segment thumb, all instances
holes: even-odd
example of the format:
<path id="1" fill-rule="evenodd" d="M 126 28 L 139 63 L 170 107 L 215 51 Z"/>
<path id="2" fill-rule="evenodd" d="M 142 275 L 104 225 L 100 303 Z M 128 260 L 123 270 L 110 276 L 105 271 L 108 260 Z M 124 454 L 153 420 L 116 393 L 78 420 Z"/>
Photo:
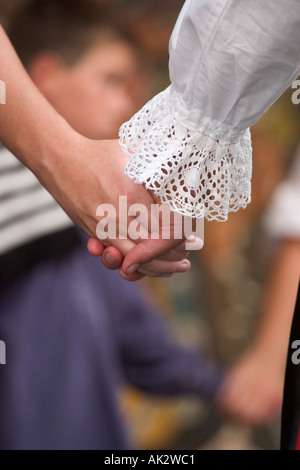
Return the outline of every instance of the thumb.
<path id="1" fill-rule="evenodd" d="M 155 259 L 161 257 L 166 254 L 172 249 L 182 243 L 182 240 L 175 239 L 171 239 L 166 240 L 162 239 L 148 239 L 133 247 L 126 256 L 122 265 L 122 271 L 126 274 L 131 274 L 137 270 L 141 264 L 150 262 Z"/>

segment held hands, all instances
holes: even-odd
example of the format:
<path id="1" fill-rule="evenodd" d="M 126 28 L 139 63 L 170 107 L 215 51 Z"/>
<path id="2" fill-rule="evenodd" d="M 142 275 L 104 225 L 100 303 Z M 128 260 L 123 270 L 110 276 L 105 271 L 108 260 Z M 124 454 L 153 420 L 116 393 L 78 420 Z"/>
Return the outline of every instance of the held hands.
<path id="1" fill-rule="evenodd" d="M 132 180 L 124 175 L 124 168 L 128 158 L 124 155 L 116 141 L 112 141 L 111 146 L 115 149 L 114 153 L 120 155 L 120 166 L 121 172 L 120 179 L 125 182 L 129 190 L 126 194 L 136 207 L 138 202 L 139 226 L 139 239 L 130 239 L 130 229 L 129 225 L 133 218 L 128 216 L 128 224 L 121 230 L 128 236 L 127 240 L 101 240 L 93 238 L 88 241 L 88 251 L 95 256 L 102 256 L 102 262 L 109 269 L 119 269 L 120 274 L 124 279 L 132 281 L 139 279 L 145 275 L 152 276 L 168 277 L 177 272 L 185 272 L 189 270 L 191 264 L 186 258 L 188 254 L 188 249 L 201 249 L 203 245 L 202 240 L 196 238 L 193 234 L 189 236 L 188 241 L 185 237 L 187 231 L 192 231 L 195 225 L 191 223 L 187 230 L 182 226 L 186 222 L 182 217 L 176 218 L 166 205 L 162 205 L 154 193 L 148 191 L 141 185 L 134 184 Z M 164 216 L 156 217 L 157 233 L 154 238 L 149 231 L 153 230 L 152 207 L 163 209 Z M 141 217 L 140 204 L 146 211 L 146 217 Z"/>
<path id="2" fill-rule="evenodd" d="M 94 141 L 75 134 L 70 149 L 62 159 L 59 153 L 42 162 L 43 168 L 39 170 L 40 180 L 76 224 L 92 237 L 88 244 L 89 252 L 95 256 L 102 256 L 104 265 L 110 269 L 120 269 L 120 275 L 127 280 L 132 281 L 139 279 L 145 275 L 154 276 L 169 276 L 177 272 L 185 272 L 189 270 L 191 264 L 186 258 L 188 254 L 185 244 L 185 237 L 165 239 L 150 239 L 137 239 L 139 240 L 111 238 L 103 241 L 98 240 L 95 235 L 98 223 L 97 210 L 100 204 L 108 204 L 115 209 L 117 217 L 116 224 L 119 225 L 119 195 L 127 196 L 127 205 L 142 204 L 147 210 L 150 217 L 151 211 L 151 205 L 158 202 L 153 195 L 141 185 L 135 184 L 133 180 L 124 175 L 124 169 L 128 159 L 121 150 L 118 141 Z M 202 242 L 198 239 L 198 249 L 202 248 Z M 133 217 L 128 217 L 128 224 L 132 221 Z M 162 224 L 158 231 L 162 235 Z M 111 265 L 110 260 L 115 260 Z"/>

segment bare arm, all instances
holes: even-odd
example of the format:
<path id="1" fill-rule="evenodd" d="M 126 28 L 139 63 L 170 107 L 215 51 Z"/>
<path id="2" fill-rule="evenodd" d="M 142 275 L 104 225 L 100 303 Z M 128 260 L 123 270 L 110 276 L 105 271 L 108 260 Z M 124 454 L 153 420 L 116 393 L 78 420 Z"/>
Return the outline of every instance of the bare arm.
<path id="1" fill-rule="evenodd" d="M 280 411 L 282 402 L 284 375 L 289 336 L 299 282 L 300 266 L 300 240 L 287 240 L 282 242 L 273 263 L 263 294 L 261 306 L 261 315 L 256 335 L 245 354 L 229 374 L 219 395 L 219 402 L 222 409 L 243 421 L 258 424 L 270 419 Z"/>
<path id="2" fill-rule="evenodd" d="M 272 355 L 281 367 L 284 369 L 290 329 L 295 304 L 300 272 L 300 240 L 287 240 L 282 242 L 276 257 L 266 286 L 265 293 L 262 303 L 262 314 L 255 342 L 256 347 L 267 352 L 272 351 Z"/>
<path id="3" fill-rule="evenodd" d="M 91 236 L 95 236 L 97 222 L 96 211 L 99 204 L 110 203 L 118 210 L 119 195 L 128 195 L 128 205 L 135 203 L 143 203 L 149 210 L 154 200 L 142 185 L 137 185 L 124 175 L 124 168 L 128 160 L 121 150 L 117 141 L 94 141 L 81 136 L 72 129 L 68 124 L 51 106 L 32 83 L 18 58 L 3 29 L 0 26 L 0 79 L 6 84 L 6 104 L 0 104 L 0 139 L 25 165 L 29 167 L 75 223 Z M 155 275 L 169 274 L 189 269 L 189 262 L 186 262 L 184 270 L 181 261 L 187 256 L 183 251 L 178 257 L 178 253 L 168 262 L 161 260 L 146 266 Z M 143 255 L 142 264 L 153 260 L 180 244 L 180 240 L 170 240 L 167 249 L 165 241 L 159 249 L 160 242 L 156 241 L 155 254 Z M 124 256 L 135 246 L 135 242 L 129 240 L 108 240 Z M 141 261 L 135 257 L 133 263 Z M 127 276 L 123 272 L 123 277 L 134 280 Z"/>

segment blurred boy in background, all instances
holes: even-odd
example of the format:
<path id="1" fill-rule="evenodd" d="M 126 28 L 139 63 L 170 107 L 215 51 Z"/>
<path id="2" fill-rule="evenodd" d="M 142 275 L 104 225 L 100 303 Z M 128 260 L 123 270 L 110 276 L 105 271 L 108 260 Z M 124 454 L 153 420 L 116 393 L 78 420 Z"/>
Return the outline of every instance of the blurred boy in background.
<path id="1" fill-rule="evenodd" d="M 124 383 L 128 382 L 150 393 L 169 395 L 188 393 L 213 401 L 223 379 L 223 373 L 205 360 L 200 352 L 184 348 L 174 343 L 156 309 L 146 302 L 138 288 L 119 279 L 116 273 L 105 271 L 97 259 L 93 259 L 86 251 L 86 240 L 30 171 L 19 163 L 10 152 L 2 147 L 0 159 L 0 194 L 1 202 L 0 237 L 0 270 L 1 276 L 0 337 L 7 345 L 7 365 L 0 370 L 0 447 L 4 449 L 125 449 L 132 446 L 118 404 L 118 393 Z M 120 125 L 134 113 L 139 97 L 138 63 L 136 50 L 127 37 L 116 28 L 104 9 L 92 1 L 80 0 L 32 0 L 17 14 L 8 31 L 11 40 L 35 84 L 54 107 L 77 131 L 87 137 L 97 139 L 115 138 Z"/>

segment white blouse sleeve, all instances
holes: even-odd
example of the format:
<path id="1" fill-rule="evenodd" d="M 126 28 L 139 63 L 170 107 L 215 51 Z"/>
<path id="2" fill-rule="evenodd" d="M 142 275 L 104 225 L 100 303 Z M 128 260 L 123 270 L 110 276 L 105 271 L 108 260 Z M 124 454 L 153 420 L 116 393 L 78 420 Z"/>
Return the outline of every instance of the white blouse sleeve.
<path id="1" fill-rule="evenodd" d="M 289 174 L 287 178 L 276 188 L 263 220 L 263 224 L 265 232 L 269 240 L 276 241 L 290 239 L 300 240 L 300 146 L 297 150 L 296 156 Z"/>
<path id="2" fill-rule="evenodd" d="M 229 212 L 246 207 L 251 198 L 252 150 L 250 128 L 300 74 L 300 0 L 186 0 L 173 32 L 170 42 L 170 71 L 171 85 L 148 103 L 128 122 L 120 128 L 120 143 L 123 149 L 131 158 L 124 173 L 150 189 L 175 211 L 187 216 L 225 221 Z"/>

